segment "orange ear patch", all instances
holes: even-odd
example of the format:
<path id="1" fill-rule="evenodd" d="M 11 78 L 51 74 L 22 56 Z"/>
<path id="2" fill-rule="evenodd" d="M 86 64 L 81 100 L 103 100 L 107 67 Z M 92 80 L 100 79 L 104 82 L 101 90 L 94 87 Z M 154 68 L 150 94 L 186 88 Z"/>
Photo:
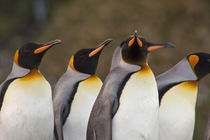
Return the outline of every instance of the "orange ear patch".
<path id="1" fill-rule="evenodd" d="M 138 38 L 137 37 L 137 42 L 140 47 L 144 46 L 143 45 L 142 41 Z"/>
<path id="2" fill-rule="evenodd" d="M 135 41 L 135 37 L 133 37 L 128 43 L 129 48 L 130 47 L 130 45 L 131 47 L 134 42 Z"/>
<path id="3" fill-rule="evenodd" d="M 189 62 L 192 68 L 194 69 L 195 65 L 198 63 L 199 59 L 200 58 L 196 55 L 190 55 L 188 59 L 189 59 Z"/>
<path id="4" fill-rule="evenodd" d="M 73 61 L 74 63 L 74 56 L 72 56 L 69 62 L 69 66 L 75 71 L 77 71 L 74 66 Z"/>
<path id="5" fill-rule="evenodd" d="M 94 50 L 90 53 L 89 52 L 89 57 L 91 57 L 98 53 L 104 46 L 103 44 L 102 46 L 101 46 Z"/>
<path id="6" fill-rule="evenodd" d="M 17 50 L 14 57 L 14 60 L 17 65 L 19 65 L 18 62 L 19 54 L 19 50 Z"/>
<path id="7" fill-rule="evenodd" d="M 46 50 L 52 46 L 53 45 L 46 45 L 48 46 L 44 46 L 35 50 L 34 53 L 34 54 L 38 54 Z"/>

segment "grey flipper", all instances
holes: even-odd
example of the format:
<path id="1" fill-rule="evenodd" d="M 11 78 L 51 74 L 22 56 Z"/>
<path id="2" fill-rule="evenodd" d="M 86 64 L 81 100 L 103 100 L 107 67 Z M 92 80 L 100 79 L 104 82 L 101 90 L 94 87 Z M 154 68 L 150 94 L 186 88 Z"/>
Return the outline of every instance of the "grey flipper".
<path id="1" fill-rule="evenodd" d="M 67 70 L 58 81 L 56 84 L 55 88 L 53 91 L 53 106 L 54 110 L 55 128 L 54 127 L 55 138 L 58 140 L 63 140 L 63 126 L 70 112 L 70 107 L 72 102 L 78 86 L 80 81 L 84 80 L 91 76 L 91 75 L 86 74 L 78 72 L 75 71 L 68 66 L 68 68 Z"/>
<path id="2" fill-rule="evenodd" d="M 158 88 L 159 96 L 159 102 L 161 102 L 161 100 L 164 94 L 172 87 L 176 85 L 185 81 L 192 81 L 197 80 L 197 78 L 188 61 L 187 58 L 185 58 L 182 60 L 177 64 L 169 70 L 157 76 L 156 75 L 156 80 Z"/>
<path id="3" fill-rule="evenodd" d="M 139 66 L 138 66 L 127 64 L 120 60 L 120 61 L 116 61 L 118 66 L 116 66 L 116 67 L 112 65 L 113 67 L 108 75 L 96 100 L 92 109 L 88 124 L 87 135 L 87 140 L 111 140 L 112 138 L 112 119 L 117 111 L 120 103 L 119 104 L 119 99 L 124 86 L 131 75 L 135 72 L 141 69 L 140 68 Z"/>
<path id="4" fill-rule="evenodd" d="M 0 88 L 0 111 L 1 109 L 1 108 L 3 101 L 5 93 L 7 89 L 11 82 L 18 78 L 22 77 L 28 74 L 30 71 L 29 69 L 26 69 L 19 66 L 14 62 L 12 68 L 11 72 L 10 73 L 7 77 L 6 80 L 1 83 Z"/>
<path id="5" fill-rule="evenodd" d="M 3 102 L 5 94 L 10 84 L 15 80 L 21 77 L 14 77 L 16 78 L 12 78 L 10 79 L 5 81 L 3 85 L 2 83 L 0 94 L 0 111 L 1 113 L 1 109 Z"/>
<path id="6" fill-rule="evenodd" d="M 13 64 L 12 69 L 10 73 L 7 77 L 5 81 L 1 83 L 3 84 L 0 85 L 0 93 L 1 91 L 3 86 L 6 81 L 13 78 L 18 77 L 22 77 L 28 74 L 30 71 L 29 69 L 26 69 L 17 65 L 14 61 Z"/>
<path id="7" fill-rule="evenodd" d="M 208 119 L 208 122 L 205 129 L 204 134 L 203 140 L 210 140 L 210 116 Z"/>

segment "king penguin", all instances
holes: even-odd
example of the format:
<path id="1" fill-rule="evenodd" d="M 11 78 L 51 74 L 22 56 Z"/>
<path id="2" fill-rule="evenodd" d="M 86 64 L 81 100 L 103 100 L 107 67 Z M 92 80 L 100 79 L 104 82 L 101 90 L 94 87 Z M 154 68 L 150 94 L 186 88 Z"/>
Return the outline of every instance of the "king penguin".
<path id="1" fill-rule="evenodd" d="M 0 95 L 0 140 L 48 140 L 53 139 L 53 129 L 54 123 L 53 110 L 52 97 L 51 86 L 44 77 L 38 70 L 38 67 L 40 63 L 42 58 L 46 51 L 56 44 L 62 42 L 59 40 L 55 40 L 45 44 L 29 43 L 25 44 L 22 48 L 18 49 L 15 54 L 15 63 L 19 66 L 29 70 L 29 73 L 21 77 L 15 77 L 6 81 L 2 87 Z"/>
<path id="2" fill-rule="evenodd" d="M 189 55 L 183 59 L 171 69 L 161 74 L 156 77 L 159 94 L 160 106 L 159 114 L 160 136 L 160 140 L 192 140 L 193 136 L 194 127 L 195 119 L 195 110 L 197 95 L 198 85 L 198 81 L 210 72 L 210 55 L 206 53 L 194 53 Z"/>
<path id="3" fill-rule="evenodd" d="M 158 110 L 159 106 L 158 97 L 158 93 L 155 78 L 152 72 L 147 63 L 147 53 L 157 49 L 168 47 L 173 47 L 173 45 L 169 43 L 162 43 L 156 44 L 147 42 L 143 37 L 138 35 L 136 30 L 135 34 L 130 36 L 125 40 L 121 43 L 120 47 L 117 47 L 114 54 L 112 62 L 111 68 L 109 73 L 105 80 L 103 85 L 93 107 L 88 124 L 87 136 L 87 140 L 150 140 L 154 140 L 158 139 Z"/>
<path id="4" fill-rule="evenodd" d="M 98 63 L 98 61 L 100 54 L 106 45 L 113 41 L 110 39 L 108 39 L 102 43 L 95 48 L 83 49 L 79 50 L 76 54 L 71 57 L 67 70 L 63 75 L 58 81 L 53 92 L 53 103 L 54 107 L 55 125 L 55 138 L 59 140 L 85 140 L 86 136 L 87 125 L 90 113 L 95 100 L 99 92 L 102 85 L 102 81 L 95 74 Z"/>

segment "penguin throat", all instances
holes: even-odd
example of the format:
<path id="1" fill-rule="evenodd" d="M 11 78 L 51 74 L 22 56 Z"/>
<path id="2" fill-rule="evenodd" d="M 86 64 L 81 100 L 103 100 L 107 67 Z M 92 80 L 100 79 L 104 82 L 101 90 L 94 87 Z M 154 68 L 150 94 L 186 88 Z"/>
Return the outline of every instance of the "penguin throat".
<path id="1" fill-rule="evenodd" d="M 33 80 L 38 78 L 42 78 L 43 80 L 43 77 L 41 73 L 37 71 L 39 70 L 36 69 L 31 69 L 29 73 L 25 76 L 21 78 L 22 81 L 26 81 L 26 82 L 30 80 Z"/>
<path id="2" fill-rule="evenodd" d="M 151 70 L 147 63 L 143 64 L 140 64 L 141 70 L 138 71 L 142 73 L 143 71 L 143 73 L 147 73 L 151 72 Z"/>
<path id="3" fill-rule="evenodd" d="M 142 66 L 143 65 L 147 65 L 148 60 L 147 56 L 146 58 L 144 58 L 145 56 L 140 57 L 142 56 L 137 56 L 133 57 L 132 55 L 125 55 L 123 58 L 123 53 L 121 49 L 121 58 L 125 63 L 135 65 Z"/>

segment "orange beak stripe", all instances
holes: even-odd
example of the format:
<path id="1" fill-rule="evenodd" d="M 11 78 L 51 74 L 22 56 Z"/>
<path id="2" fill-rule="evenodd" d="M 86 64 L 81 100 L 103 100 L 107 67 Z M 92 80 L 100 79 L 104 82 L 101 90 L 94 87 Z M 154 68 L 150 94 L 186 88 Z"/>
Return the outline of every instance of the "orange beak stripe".
<path id="1" fill-rule="evenodd" d="M 162 48 L 165 48 L 162 46 L 153 46 L 151 47 L 150 47 L 146 50 L 149 52 Z"/>
<path id="2" fill-rule="evenodd" d="M 133 42 L 134 44 L 135 38 L 134 36 L 129 42 L 128 45 L 129 47 L 132 46 Z"/>
<path id="3" fill-rule="evenodd" d="M 90 53 L 89 52 L 89 57 L 91 57 L 98 53 L 100 51 L 101 51 L 104 46 L 105 45 L 103 45 L 99 47 L 94 50 Z"/>
<path id="4" fill-rule="evenodd" d="M 138 38 L 137 37 L 137 42 L 140 47 L 144 46 L 143 45 L 142 41 Z"/>
<path id="5" fill-rule="evenodd" d="M 44 46 L 35 50 L 34 53 L 34 54 L 38 54 L 41 53 L 51 47 L 53 45 L 46 45 L 48 46 Z"/>

